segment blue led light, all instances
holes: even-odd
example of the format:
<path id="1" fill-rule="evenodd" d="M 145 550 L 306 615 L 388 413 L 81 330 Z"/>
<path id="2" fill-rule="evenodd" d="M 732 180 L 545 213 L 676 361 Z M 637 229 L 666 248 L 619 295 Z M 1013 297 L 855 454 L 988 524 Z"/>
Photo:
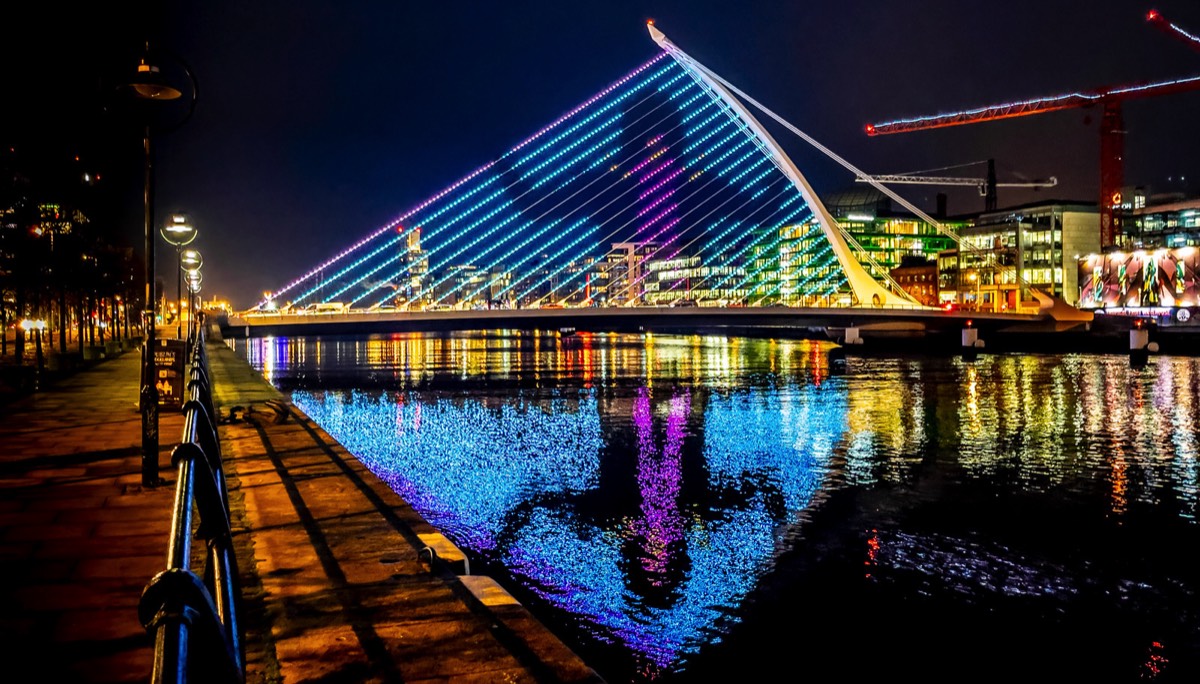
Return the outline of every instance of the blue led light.
<path id="1" fill-rule="evenodd" d="M 715 285 L 714 291 L 781 288 L 780 255 L 791 244 L 782 237 L 787 220 L 812 213 L 798 191 L 775 189 L 790 182 L 765 144 L 736 112 L 689 69 L 659 55 L 490 162 L 344 253 L 308 275 L 299 301 L 349 301 L 352 305 L 444 302 L 478 306 L 479 298 L 510 297 L 528 301 L 552 296 L 574 303 L 583 301 L 581 292 L 601 281 L 616 244 L 645 243 L 640 259 L 687 259 L 689 272 L 654 276 L 654 268 L 624 277 L 620 284 L 627 292 L 667 292 L 685 282 Z M 789 253 L 786 278 L 824 287 L 828 250 Z M 800 257 L 814 260 L 806 265 L 795 265 Z"/>

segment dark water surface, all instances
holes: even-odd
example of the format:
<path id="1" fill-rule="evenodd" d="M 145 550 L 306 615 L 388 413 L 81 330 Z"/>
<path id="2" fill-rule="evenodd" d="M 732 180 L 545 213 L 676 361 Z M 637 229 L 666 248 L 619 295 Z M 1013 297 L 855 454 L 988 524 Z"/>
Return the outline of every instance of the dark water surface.
<path id="1" fill-rule="evenodd" d="M 1200 682 L 1200 525 L 1200 357 L 1155 357 L 1138 370 L 1122 355 L 981 355 L 976 361 L 915 356 L 829 360 L 830 345 L 822 342 L 708 337 L 497 332 L 357 338 L 239 339 L 236 350 L 470 556 L 472 572 L 493 575 L 609 682 L 850 681 Z"/>

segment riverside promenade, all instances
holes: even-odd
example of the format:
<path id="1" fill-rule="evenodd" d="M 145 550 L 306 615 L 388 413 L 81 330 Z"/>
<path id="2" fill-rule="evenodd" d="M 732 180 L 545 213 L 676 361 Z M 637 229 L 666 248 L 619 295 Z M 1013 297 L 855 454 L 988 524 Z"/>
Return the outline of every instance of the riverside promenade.
<path id="1" fill-rule="evenodd" d="M 602 682 L 599 676 L 490 578 L 471 574 L 462 553 L 219 340 L 209 340 L 208 353 L 241 580 L 248 682 L 464 682 Z M 137 618 L 141 590 L 165 565 L 175 478 L 169 455 L 182 436 L 183 414 L 164 409 L 160 418 L 160 473 L 167 484 L 143 489 L 140 475 L 139 352 L 116 355 L 33 394 L 0 406 L 0 650 L 6 681 L 149 682 L 154 643 Z"/>

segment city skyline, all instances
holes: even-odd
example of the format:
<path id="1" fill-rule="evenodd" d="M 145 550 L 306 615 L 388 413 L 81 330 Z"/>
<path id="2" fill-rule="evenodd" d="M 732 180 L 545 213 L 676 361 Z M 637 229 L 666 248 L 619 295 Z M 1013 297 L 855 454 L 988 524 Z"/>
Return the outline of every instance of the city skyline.
<path id="1" fill-rule="evenodd" d="M 515 9 L 448 3 L 430 9 L 371 2 L 351 13 L 318 3 L 167 5 L 122 26 L 119 35 L 96 37 L 79 28 L 81 45 L 104 49 L 109 64 L 141 47 L 136 34 L 153 32 L 192 67 L 200 84 L 196 116 L 157 144 L 157 218 L 185 210 L 200 228 L 196 245 L 205 255 L 205 296 L 225 295 L 242 308 L 473 171 L 658 52 L 644 29 L 648 18 L 688 53 L 869 174 L 922 171 L 994 158 L 1003 181 L 1056 176 L 1059 186 L 1039 191 L 1000 189 L 1000 206 L 1044 198 L 1094 201 L 1098 185 L 1097 112 L 1080 109 L 999 122 L 872 138 L 864 133 L 865 124 L 1054 94 L 1200 74 L 1200 53 L 1149 26 L 1144 13 L 1156 8 L 1185 28 L 1200 29 L 1200 11 L 1186 3 L 1113 2 L 1012 3 L 990 9 L 986 20 L 951 2 L 857 3 L 849 7 L 792 7 L 785 3 L 714 3 L 646 2 L 622 6 L 528 3 Z M 1185 124 L 1200 112 L 1200 94 L 1188 92 L 1130 102 L 1126 107 L 1126 182 L 1160 191 L 1192 191 L 1190 182 L 1180 182 L 1200 146 Z M 821 196 L 854 184 L 850 174 L 794 136 L 771 130 Z M 121 231 L 136 246 L 140 228 L 139 139 L 123 140 L 126 189 Z M 948 193 L 951 214 L 982 210 L 982 201 L 973 188 L 910 186 L 896 191 L 927 210 L 938 192 Z M 18 134 L 40 109 L 35 105 L 5 128 Z M 81 66 L 60 53 L 39 68 Z M 16 86 L 39 82 L 23 75 Z"/>

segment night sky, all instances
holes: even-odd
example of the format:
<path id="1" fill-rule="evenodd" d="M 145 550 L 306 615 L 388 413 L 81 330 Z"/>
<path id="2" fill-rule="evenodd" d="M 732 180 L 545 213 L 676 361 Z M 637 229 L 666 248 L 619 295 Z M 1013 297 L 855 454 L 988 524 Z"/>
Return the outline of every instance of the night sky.
<path id="1" fill-rule="evenodd" d="M 0 43 L 5 94 L 0 131 L 6 144 L 31 147 L 48 139 L 80 139 L 83 149 L 104 163 L 121 235 L 141 251 L 141 138 L 136 128 L 115 124 L 116 113 L 95 106 L 123 64 L 133 64 L 146 37 L 179 55 L 195 73 L 200 92 L 193 117 L 156 140 L 157 214 L 185 210 L 198 226 L 206 297 L 221 296 L 244 308 L 503 152 L 658 53 L 644 26 L 648 18 L 684 51 L 864 171 L 877 174 L 924 171 L 995 158 L 1000 182 L 1058 177 L 1059 187 L 1037 192 L 1000 188 L 1000 206 L 1044 199 L 1095 201 L 1098 190 L 1098 111 L 1075 109 L 1017 119 L 873 138 L 864 135 L 864 124 L 1130 83 L 1200 75 L 1200 50 L 1159 32 L 1144 19 L 1149 8 L 1200 36 L 1200 5 L 1193 0 L 1011 0 L 987 3 L 937 0 L 575 2 L 347 2 L 215 1 L 150 3 L 144 12 L 127 3 L 98 3 L 86 11 L 58 1 L 1 10 L 9 38 Z M 1126 102 L 1126 184 L 1196 194 L 1200 180 L 1199 91 Z M 820 195 L 853 186 L 853 175 L 789 132 L 767 125 Z M 894 186 L 907 199 L 931 211 L 938 191 L 949 195 L 951 214 L 983 209 L 977 190 L 936 186 Z M 159 248 L 159 276 L 169 271 L 170 247 Z M 983 165 L 955 173 L 983 176 Z"/>

